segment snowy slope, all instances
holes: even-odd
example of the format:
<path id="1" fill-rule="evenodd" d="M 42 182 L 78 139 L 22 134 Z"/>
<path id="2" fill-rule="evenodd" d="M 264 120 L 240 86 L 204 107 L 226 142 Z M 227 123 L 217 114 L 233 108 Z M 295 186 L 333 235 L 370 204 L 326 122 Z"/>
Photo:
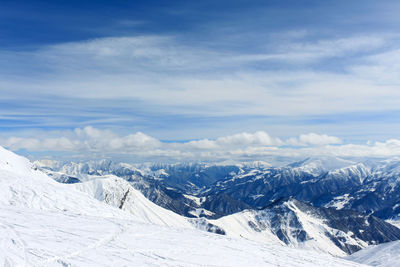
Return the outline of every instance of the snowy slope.
<path id="1" fill-rule="evenodd" d="M 169 182 L 170 178 L 163 170 L 151 170 L 149 166 L 145 165 L 143 170 L 139 170 L 134 166 L 130 164 L 113 162 L 109 160 L 103 160 L 99 161 L 89 161 L 81 163 L 68 162 L 40 161 L 33 162 L 37 167 L 55 180 L 62 183 L 74 183 L 88 181 L 98 178 L 99 176 L 114 175 L 128 181 L 134 188 L 138 190 L 148 199 L 157 205 L 172 211 L 178 214 L 190 217 L 194 217 L 193 211 L 199 208 L 197 203 L 192 199 L 188 198 L 173 188 L 162 183 L 163 179 L 159 175 L 167 177 Z M 184 178 L 181 180 L 187 182 Z"/>
<path id="2" fill-rule="evenodd" d="M 324 225 L 323 221 L 298 211 L 295 207 L 291 206 L 295 211 L 296 215 L 288 215 L 293 218 L 297 215 L 300 222 L 294 222 L 282 217 L 280 229 L 273 229 L 272 222 L 276 215 L 267 210 L 263 211 L 259 211 L 251 210 L 223 217 L 217 220 L 210 220 L 210 223 L 218 226 L 225 231 L 228 236 L 239 237 L 243 237 L 252 240 L 261 242 L 287 245 L 292 247 L 317 251 L 337 256 L 347 256 L 345 252 L 335 245 L 334 241 L 327 236 L 326 232 L 331 232 L 335 230 Z M 277 237 L 282 234 L 286 240 L 284 242 Z M 364 242 L 363 247 L 368 246 Z M 347 236 L 344 232 L 342 236 Z M 299 223 L 299 225 L 294 224 Z"/>
<path id="3" fill-rule="evenodd" d="M 144 223 L 137 220 L 134 214 L 128 213 L 92 198 L 89 193 L 103 192 L 110 187 L 108 178 L 84 185 L 85 192 L 78 191 L 74 185 L 62 184 L 56 182 L 42 172 L 35 170 L 27 160 L 12 153 L 0 148 L 0 265 L 5 266 L 145 266 L 153 265 L 180 266 L 246 266 L 360 266 L 355 263 L 314 252 L 301 251 L 274 244 L 262 244 L 242 239 L 236 239 L 195 230 Z M 135 201 L 141 200 L 138 195 L 133 195 Z"/>
<path id="4" fill-rule="evenodd" d="M 369 247 L 353 254 L 346 259 L 348 259 L 357 262 L 374 266 L 385 267 L 389 267 L 400 266 L 400 241 L 391 242 Z"/>
<path id="5" fill-rule="evenodd" d="M 137 219 L 139 219 L 144 222 L 177 227 L 192 227 L 190 223 L 184 217 L 164 208 L 158 206 L 143 196 L 143 194 L 134 188 L 127 182 L 123 179 L 112 175 L 106 175 L 108 176 L 91 177 L 92 180 L 81 183 L 74 184 L 73 186 L 93 197 L 110 205 L 121 209 L 130 213 Z"/>
<path id="6" fill-rule="evenodd" d="M 297 162 L 287 165 L 291 167 L 296 171 L 301 171 L 309 173 L 315 175 L 319 175 L 326 172 L 331 171 L 349 166 L 355 163 L 352 161 L 343 159 L 335 157 L 325 157 L 322 156 L 318 157 L 310 157 L 302 161 Z"/>
<path id="7" fill-rule="evenodd" d="M 370 245 L 400 239 L 400 230 L 389 224 L 372 216 L 365 215 L 352 211 L 339 211 L 332 209 L 316 208 L 301 202 L 290 198 L 277 201 L 262 210 L 249 210 L 220 218 L 216 220 L 210 220 L 209 222 L 225 232 L 228 236 L 239 237 L 243 237 L 248 239 L 268 243 L 285 244 L 290 247 L 300 248 L 328 253 L 337 256 L 345 256 Z"/>
<path id="8" fill-rule="evenodd" d="M 320 207 L 333 207 L 337 209 L 351 209 L 370 214 L 383 219 L 390 219 L 400 216 L 400 205 L 398 201 L 400 197 L 400 158 L 394 158 L 383 160 L 370 159 L 361 161 L 356 161 L 332 157 L 312 157 L 288 165 L 284 167 L 274 168 L 261 163 L 248 164 L 238 164 L 230 166 L 225 166 L 205 164 L 157 164 L 137 165 L 118 163 L 107 160 L 77 163 L 71 162 L 39 161 L 35 162 L 37 166 L 58 181 L 65 183 L 73 183 L 80 180 L 84 181 L 93 176 L 113 174 L 128 181 L 149 199 L 158 205 L 184 216 L 190 217 L 205 216 L 209 218 L 217 218 L 250 208 L 261 208 L 282 197 L 293 197 Z M 186 195 L 204 198 L 201 204 Z"/>
<path id="9" fill-rule="evenodd" d="M 133 218 L 144 222 L 179 227 L 192 227 L 190 223 L 183 217 L 158 206 L 147 199 L 138 191 L 132 187 L 129 183 L 122 179 L 111 175 L 102 177 L 92 176 L 89 181 L 75 184 L 66 184 L 58 183 L 41 172 L 35 169 L 27 159 L 23 158 L 1 148 L 0 153 L 0 173 L 2 189 L 0 196 L 0 204 L 54 211 L 61 210 L 80 214 L 93 215 L 101 214 L 105 216 L 128 218 L 128 214 L 119 210 L 120 209 L 124 210 L 133 215 Z M 115 208 L 110 208 L 106 204 L 113 206 Z"/>
<path id="10" fill-rule="evenodd" d="M 237 213 L 223 217 L 217 220 L 209 220 L 209 222 L 219 227 L 224 230 L 227 236 L 238 237 L 242 237 L 247 239 L 265 243 L 270 243 L 284 245 L 284 244 L 271 230 L 268 225 L 264 225 L 264 227 L 255 229 L 256 225 L 259 224 L 258 212 L 254 210 L 248 210 L 238 213 Z"/>
<path id="11" fill-rule="evenodd" d="M 75 189 L 70 185 L 58 183 L 37 169 L 25 158 L 19 156 L 0 147 L 0 205 L 50 211 L 58 211 L 71 212 L 76 214 L 95 215 L 101 214 L 106 217 L 129 218 L 128 214 L 116 208 L 111 208 L 86 194 Z"/>
<path id="12" fill-rule="evenodd" d="M 99 161 L 75 162 L 63 162 L 51 160 L 42 160 L 34 161 L 33 164 L 39 168 L 45 170 L 52 172 L 66 174 L 70 176 L 76 177 L 83 181 L 89 179 L 91 175 L 98 176 L 112 174 L 116 174 L 117 176 L 132 175 L 143 176 L 144 172 L 138 169 L 131 164 L 123 163 L 119 163 L 104 159 Z"/>
<path id="13" fill-rule="evenodd" d="M 69 214 L 10 208 L 0 208 L 0 265 L 7 266 L 25 265 L 32 266 L 343 266 L 361 266 L 355 263 L 310 251 L 303 251 L 270 244 L 262 244 L 241 239 L 233 239 L 218 235 L 187 229 L 172 228 L 155 225 L 138 223 L 133 221 L 89 216 L 80 216 Z"/>
<path id="14" fill-rule="evenodd" d="M 387 222 L 399 228 L 400 228 L 400 220 L 398 219 L 394 220 L 386 220 L 386 222 Z"/>

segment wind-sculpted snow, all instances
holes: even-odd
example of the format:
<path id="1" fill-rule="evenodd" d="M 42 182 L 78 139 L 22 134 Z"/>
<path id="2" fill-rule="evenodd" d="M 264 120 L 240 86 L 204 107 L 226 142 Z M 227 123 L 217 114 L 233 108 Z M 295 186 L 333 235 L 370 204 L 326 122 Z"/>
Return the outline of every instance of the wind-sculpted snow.
<path id="1" fill-rule="evenodd" d="M 48 212 L 7 207 L 0 209 L 0 264 L 6 266 L 26 265 L 31 266 L 343 266 L 361 266 L 356 263 L 310 251 L 298 250 L 270 244 L 262 244 L 241 239 L 228 238 L 223 236 L 194 230 L 159 226 L 118 219 L 104 218 L 100 216 L 87 216 L 56 212 Z"/>
<path id="2" fill-rule="evenodd" d="M 9 151 L 0 146 L 0 170 L 6 172 L 11 172 L 17 174 L 21 174 L 23 175 L 27 173 L 30 173 L 34 167 L 33 166 L 28 159 L 27 159 Z"/>
<path id="3" fill-rule="evenodd" d="M 116 208 L 111 208 L 86 194 L 75 189 L 71 185 L 59 183 L 55 181 L 43 173 L 32 166 L 29 161 L 12 153 L 0 148 L 2 153 L 0 160 L 0 176 L 1 182 L 0 205 L 13 207 L 53 211 L 71 212 L 76 214 L 93 215 L 101 214 L 105 217 L 130 218 L 127 214 Z"/>
<path id="4" fill-rule="evenodd" d="M 351 255 L 347 259 L 372 266 L 383 267 L 391 267 L 400 266 L 400 241 L 396 241 L 369 247 L 365 249 Z"/>
<path id="5" fill-rule="evenodd" d="M 107 184 L 111 180 L 93 181 L 80 185 L 85 192 L 78 191 L 75 184 L 60 184 L 36 169 L 27 160 L 0 148 L 0 180 L 1 184 L 0 205 L 0 265 L 7 266 L 177 266 L 361 266 L 356 263 L 310 251 L 298 250 L 274 244 L 263 244 L 242 239 L 236 239 L 191 229 L 144 223 L 134 213 L 129 213 L 118 208 L 126 205 L 129 198 L 124 187 L 119 184 Z M 131 205 L 138 201 L 143 201 L 137 208 L 154 208 L 133 192 Z M 106 197 L 107 190 L 114 188 L 125 190 L 117 191 L 117 197 Z M 110 200 L 110 205 L 103 203 L 91 196 Z"/>

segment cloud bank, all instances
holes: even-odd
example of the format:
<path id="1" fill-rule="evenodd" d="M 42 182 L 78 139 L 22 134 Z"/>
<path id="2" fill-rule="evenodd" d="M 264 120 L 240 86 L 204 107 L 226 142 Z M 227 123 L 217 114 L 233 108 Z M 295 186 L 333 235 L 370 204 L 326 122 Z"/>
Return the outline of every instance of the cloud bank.
<path id="1" fill-rule="evenodd" d="M 316 36 L 306 30 L 299 30 L 300 34 L 291 32 L 272 33 L 261 36 L 257 43 L 265 46 L 248 44 L 244 49 L 234 49 L 224 43 L 220 47 L 185 41 L 183 37 L 164 34 L 108 37 L 48 45 L 25 51 L 14 51 L 0 50 L 0 67 L 3 71 L 0 77 L 0 129 L 15 137 L 21 129 L 71 129 L 91 125 L 98 128 L 119 128 L 125 131 L 150 133 L 164 138 L 178 140 L 197 139 L 185 147 L 203 149 L 220 148 L 226 140 L 216 137 L 244 131 L 254 132 L 268 124 L 269 132 L 285 139 L 292 137 L 285 145 L 299 146 L 340 144 L 338 140 L 325 137 L 307 136 L 309 132 L 329 132 L 343 136 L 353 135 L 365 142 L 369 139 L 383 140 L 396 137 L 399 127 L 398 118 L 400 102 L 400 95 L 398 35 L 380 33 L 337 36 Z M 55 137 L 45 142 L 40 142 L 42 146 L 76 147 L 75 136 L 62 141 Z M 280 146 L 279 140 L 261 135 L 248 142 Z M 119 140 L 105 147 L 123 147 L 126 141 Z M 25 146 L 37 147 L 36 140 L 32 139 Z M 210 135 L 215 140 L 197 140 Z M 27 142 L 16 138 L 13 143 Z"/>
<path id="2" fill-rule="evenodd" d="M 283 140 L 272 136 L 262 130 L 252 133 L 244 132 L 212 139 L 204 139 L 181 142 L 164 142 L 140 132 L 121 136 L 110 130 L 103 130 L 89 126 L 82 128 L 77 128 L 73 131 L 57 132 L 58 137 L 44 138 L 31 138 L 13 137 L 0 139 L 0 145 L 15 150 L 25 149 L 31 152 L 50 151 L 64 152 L 68 155 L 81 156 L 87 160 L 88 155 L 102 157 L 122 155 L 134 161 L 206 161 L 211 162 L 229 160 L 243 161 L 252 160 L 262 160 L 266 158 L 275 158 L 279 157 L 298 158 L 310 156 L 372 157 L 385 157 L 400 156 L 400 140 L 392 139 L 382 142 L 363 144 L 349 144 L 337 137 L 324 134 L 309 133 Z"/>

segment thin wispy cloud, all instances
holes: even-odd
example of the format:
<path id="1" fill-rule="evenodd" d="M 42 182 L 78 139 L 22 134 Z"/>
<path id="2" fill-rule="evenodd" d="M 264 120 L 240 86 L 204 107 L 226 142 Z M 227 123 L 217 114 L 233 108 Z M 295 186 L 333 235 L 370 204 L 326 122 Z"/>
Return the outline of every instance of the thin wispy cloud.
<path id="1" fill-rule="evenodd" d="M 373 51 L 380 48 L 386 44 L 387 42 L 383 36 L 353 36 L 355 37 L 342 38 L 327 40 L 320 40 L 312 42 L 308 41 L 287 42 L 282 43 L 277 47 L 275 49 L 275 53 L 250 55 L 240 56 L 236 59 L 254 61 L 278 61 L 293 65 L 298 64 L 308 64 L 315 63 L 321 60 L 338 57 L 348 56 L 355 53 L 359 54 Z"/>
<path id="2" fill-rule="evenodd" d="M 4 32 L 9 38 L 9 43 L 0 44 L 0 136 L 9 147 L 31 149 L 35 147 L 65 147 L 66 152 L 84 151 L 79 138 L 66 136 L 38 139 L 35 133 L 52 135 L 52 131 L 65 132 L 92 126 L 101 131 L 109 129 L 116 136 L 114 144 L 103 144 L 102 148 L 110 149 L 133 145 L 137 137 L 124 138 L 130 133 L 143 132 L 156 139 L 172 141 L 167 150 L 159 148 L 150 150 L 157 154 L 169 151 L 190 153 L 195 150 L 225 149 L 228 145 L 239 154 L 256 153 L 261 147 L 282 148 L 283 144 L 305 151 L 310 145 L 344 147 L 351 142 L 360 143 L 397 139 L 398 124 L 394 115 L 399 112 L 399 36 L 397 19 L 386 5 L 367 0 L 362 6 L 351 3 L 319 3 L 309 7 L 296 2 L 284 6 L 271 3 L 225 5 L 217 2 L 212 10 L 206 2 L 193 4 L 172 3 L 164 7 L 150 7 L 137 3 L 127 3 L 128 16 L 117 2 L 111 17 L 103 15 L 102 5 L 93 4 L 92 18 L 65 7 L 64 12 L 74 14 L 80 19 L 70 21 L 69 27 L 60 21 L 62 16 L 45 16 L 46 23 L 35 24 L 42 15 L 34 6 L 16 8 L 10 15 L 20 18 L 23 10 L 30 8 L 33 29 L 40 24 L 43 36 L 31 36 L 22 26 Z M 246 133 L 253 133 L 252 152 L 225 140 L 247 140 Z M 172 147 L 175 140 L 184 145 L 185 149 Z"/>
<path id="3" fill-rule="evenodd" d="M 376 97 L 393 99 L 393 94 L 398 94 L 392 83 L 385 86 L 377 85 L 370 80 L 372 69 L 370 65 L 379 64 L 377 76 L 385 64 L 382 57 L 368 54 L 364 55 L 369 64 L 364 67 L 357 62 L 352 71 L 358 70 L 357 75 L 347 72 L 287 69 L 283 66 L 276 70 L 260 70 L 248 65 L 249 61 L 256 62 L 261 59 L 259 55 L 238 55 L 182 45 L 171 37 L 153 37 L 136 37 L 106 38 L 51 46 L 26 54 L 16 53 L 15 58 L 23 57 L 23 64 L 36 68 L 38 63 L 50 73 L 26 78 L 20 82 L 13 80 L 15 74 L 2 80 L 6 88 L 11 84 L 8 94 L 11 98 L 14 93 L 36 96 L 38 91 L 42 96 L 51 95 L 58 97 L 75 97 L 83 99 L 120 99 L 129 98 L 168 107 L 180 107 L 181 112 L 213 115 L 246 114 L 258 115 L 263 114 L 282 115 L 326 113 L 347 110 L 347 111 L 392 108 L 385 104 L 371 107 L 369 100 Z M 312 44 L 291 44 L 285 53 L 266 55 L 263 60 L 279 60 L 282 55 L 292 64 L 298 64 L 298 59 L 305 64 L 311 59 L 320 61 L 328 57 L 342 56 L 349 51 L 361 53 L 363 49 L 372 50 L 385 44 L 385 39 L 376 37 L 358 37 L 343 39 L 318 41 Z M 200 107 L 195 110 L 191 109 L 193 105 Z M 309 100 L 316 105 L 308 105 Z M 348 99 L 357 95 L 357 99 Z M 376 57 L 377 63 L 371 62 Z"/>

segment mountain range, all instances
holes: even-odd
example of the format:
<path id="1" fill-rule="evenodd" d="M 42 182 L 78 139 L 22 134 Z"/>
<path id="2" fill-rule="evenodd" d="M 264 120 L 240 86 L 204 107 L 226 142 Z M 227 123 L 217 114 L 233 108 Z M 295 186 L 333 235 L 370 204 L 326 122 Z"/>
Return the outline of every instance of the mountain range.
<path id="1" fill-rule="evenodd" d="M 400 213 L 400 206 L 398 202 L 400 195 L 400 158 L 381 160 L 367 160 L 358 162 L 336 158 L 324 158 L 309 158 L 281 167 L 271 167 L 258 164 L 222 165 L 200 164 L 184 164 L 166 165 L 158 164 L 143 166 L 117 163 L 107 160 L 96 162 L 77 163 L 69 162 L 65 163 L 55 162 L 46 165 L 45 162 L 35 162 L 37 166 L 59 181 L 66 183 L 84 181 L 88 176 L 95 175 L 111 174 L 122 178 L 129 182 L 149 199 L 157 204 L 184 216 L 193 217 L 201 216 L 211 218 L 217 218 L 238 212 L 248 208 L 260 209 L 283 197 L 292 197 L 316 207 L 332 207 L 336 209 L 351 209 L 367 214 L 371 214 L 382 219 L 396 219 Z"/>
<path id="2" fill-rule="evenodd" d="M 57 182 L 33 165 L 28 160 L 0 147 L 0 180 L 1 184 L 0 205 L 0 261 L 3 266 L 120 266 L 137 265 L 141 266 L 156 265 L 181 266 L 241 266 L 249 264 L 256 266 L 275 266 L 279 265 L 304 266 L 362 266 L 357 263 L 312 251 L 302 251 L 275 244 L 264 244 L 240 238 L 233 238 L 198 230 L 183 217 L 157 206 L 145 198 L 142 194 L 121 178 L 114 176 L 97 177 L 89 181 L 69 184 Z"/>
<path id="3" fill-rule="evenodd" d="M 261 242 L 315 250 L 337 256 L 349 255 L 370 245 L 374 245 L 400 239 L 399 229 L 384 220 L 390 219 L 395 222 L 399 215 L 398 195 L 399 189 L 397 179 L 399 159 L 356 161 L 338 158 L 309 158 L 280 167 L 273 167 L 265 163 L 250 163 L 230 165 L 202 164 L 195 163 L 181 164 L 149 164 L 135 165 L 123 163 L 117 163 L 107 160 L 78 163 L 71 162 L 37 161 L 34 165 L 61 183 L 73 183 L 87 191 L 88 184 L 101 181 L 102 187 L 101 192 L 109 191 L 108 196 L 96 194 L 94 189 L 89 190 L 93 196 L 102 201 L 135 213 L 129 200 L 133 189 L 139 192 L 156 205 L 170 211 L 171 220 L 185 226 L 183 220 L 172 217 L 178 214 L 196 228 L 223 235 L 248 239 Z M 118 192 L 113 199 L 109 199 L 111 192 Z M 110 188 L 104 188 L 106 180 Z"/>

